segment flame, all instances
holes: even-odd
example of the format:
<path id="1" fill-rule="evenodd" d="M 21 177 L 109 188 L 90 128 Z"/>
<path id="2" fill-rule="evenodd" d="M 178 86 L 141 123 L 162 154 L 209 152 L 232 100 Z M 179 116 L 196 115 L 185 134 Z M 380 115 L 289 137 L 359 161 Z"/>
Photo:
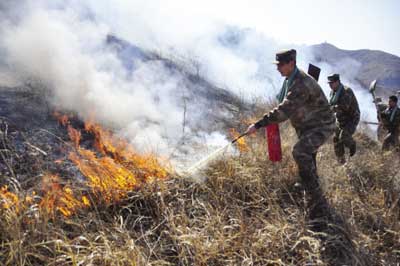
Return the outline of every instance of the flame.
<path id="1" fill-rule="evenodd" d="M 88 184 L 92 189 L 93 193 L 103 197 L 107 203 L 119 200 L 127 195 L 127 193 L 138 187 L 142 183 L 150 181 L 154 178 L 165 178 L 168 172 L 160 163 L 158 159 L 152 154 L 142 155 L 136 154 L 132 146 L 125 140 L 113 138 L 112 132 L 103 129 L 98 125 L 90 123 L 85 123 L 85 130 L 91 133 L 95 136 L 95 140 L 94 145 L 96 149 L 102 156 L 98 156 L 95 152 L 79 147 L 75 151 L 70 153 L 69 159 L 75 163 L 79 169 L 88 179 Z M 75 143 L 77 142 L 76 135 L 70 135 L 70 137 Z"/>
<path id="2" fill-rule="evenodd" d="M 87 206 L 91 206 L 86 204 L 83 199 L 79 200 L 77 196 L 75 196 L 71 187 L 67 185 L 62 187 L 59 180 L 59 176 L 55 175 L 48 174 L 43 177 L 42 182 L 42 189 L 44 193 L 39 204 L 40 209 L 46 211 L 49 215 L 54 215 L 54 212 L 60 211 L 64 216 L 70 216 L 74 213 L 79 209 L 85 208 Z"/>
<path id="3" fill-rule="evenodd" d="M 0 187 L 0 208 L 5 209 L 13 209 L 16 213 L 20 213 L 21 207 L 24 207 L 24 205 L 28 205 L 33 203 L 33 200 L 36 194 L 35 191 L 31 192 L 31 195 L 27 195 L 24 197 L 19 197 L 18 194 L 10 191 L 7 185 Z M 23 199 L 24 201 L 20 200 Z"/>
<path id="4" fill-rule="evenodd" d="M 13 193 L 8 190 L 8 186 L 7 185 L 0 188 L 0 199 L 1 207 L 4 209 L 9 209 L 12 207 L 14 207 L 18 209 L 18 205 L 19 199 L 17 195 Z"/>
<path id="5" fill-rule="evenodd" d="M 77 130 L 70 125 L 68 125 L 67 128 L 68 134 L 71 140 L 73 141 L 75 148 L 79 148 L 79 144 L 81 137 L 81 132 Z"/>
<path id="6" fill-rule="evenodd" d="M 53 116 L 57 118 L 60 124 L 64 126 L 68 126 L 67 125 L 69 122 L 69 118 L 66 114 L 62 114 L 56 111 L 53 114 Z"/>
<path id="7" fill-rule="evenodd" d="M 242 153 L 249 151 L 249 148 L 243 136 L 242 138 L 238 139 L 236 143 L 239 150 Z M 232 127 L 229 131 L 230 134 L 233 139 L 235 139 L 240 136 L 240 133 L 239 133 L 233 128 Z"/>
<path id="8" fill-rule="evenodd" d="M 86 183 L 88 189 L 86 193 L 90 193 L 92 199 L 109 203 L 115 203 L 126 197 L 129 192 L 140 187 L 144 183 L 160 179 L 166 178 L 169 172 L 156 156 L 152 154 L 139 154 L 134 149 L 126 140 L 114 137 L 111 131 L 103 129 L 100 125 L 90 122 L 85 123 L 85 130 L 94 136 L 94 145 L 95 151 L 90 150 L 80 146 L 80 142 L 82 137 L 82 132 L 71 125 L 69 117 L 55 111 L 54 116 L 59 120 L 60 124 L 66 127 L 69 137 L 73 144 L 74 150 L 70 152 L 68 157 L 78 168 L 83 175 L 87 178 Z M 25 204 L 30 204 L 37 203 L 41 211 L 52 215 L 60 213 L 68 218 L 79 210 L 92 206 L 89 198 L 78 191 L 74 190 L 72 186 L 68 184 L 62 184 L 58 175 L 49 173 L 43 176 L 42 183 L 41 192 L 37 193 L 42 197 L 35 197 L 35 192 L 25 197 Z M 0 189 L 0 207 L 7 209 L 13 206 L 17 206 L 20 201 L 18 195 L 12 192 L 11 193 L 6 186 Z M 61 158 L 54 163 L 62 163 Z"/>

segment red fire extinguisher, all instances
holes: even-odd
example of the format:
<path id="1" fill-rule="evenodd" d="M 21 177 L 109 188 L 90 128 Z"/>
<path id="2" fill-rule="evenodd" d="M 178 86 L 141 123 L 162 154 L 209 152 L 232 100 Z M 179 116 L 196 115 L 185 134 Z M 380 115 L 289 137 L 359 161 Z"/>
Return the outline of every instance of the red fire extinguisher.
<path id="1" fill-rule="evenodd" d="M 265 127 L 266 141 L 267 139 L 268 148 L 269 160 L 273 162 L 277 162 L 281 161 L 282 157 L 281 142 L 280 138 L 279 125 L 277 124 L 270 124 Z"/>

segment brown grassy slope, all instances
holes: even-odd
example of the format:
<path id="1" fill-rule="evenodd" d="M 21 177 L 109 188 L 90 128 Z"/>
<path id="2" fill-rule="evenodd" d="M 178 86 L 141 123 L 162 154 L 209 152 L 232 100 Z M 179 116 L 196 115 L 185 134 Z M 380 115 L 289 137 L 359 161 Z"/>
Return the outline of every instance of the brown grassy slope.
<path id="1" fill-rule="evenodd" d="M 364 88 L 368 88 L 371 81 L 378 78 L 378 86 L 377 93 L 381 96 L 388 96 L 399 91 L 400 81 L 400 59 L 398 56 L 381 51 L 363 49 L 361 50 L 346 50 L 340 49 L 328 43 L 322 43 L 320 44 L 309 46 L 315 56 L 316 61 L 326 62 L 338 69 L 342 69 L 343 72 L 345 68 L 341 68 L 340 65 L 349 64 L 344 62 L 354 60 L 359 63 L 359 68 L 354 75 L 356 78 Z M 345 76 L 346 76 L 346 73 L 341 73 Z"/>
<path id="2" fill-rule="evenodd" d="M 233 156 L 226 155 L 213 163 L 204 171 L 206 182 L 199 183 L 183 177 L 172 177 L 168 181 L 149 184 L 135 192 L 122 202 L 112 205 L 105 205 L 101 203 L 89 210 L 84 210 L 70 218 L 59 216 L 50 218 L 33 207 L 17 214 L 14 209 L 2 210 L 0 216 L 0 265 L 230 265 L 396 265 L 400 260 L 399 156 L 391 154 L 381 154 L 375 142 L 358 133 L 359 152 L 346 167 L 339 167 L 335 161 L 331 144 L 324 145 L 318 157 L 319 170 L 332 215 L 328 228 L 320 232 L 311 230 L 307 218 L 307 196 L 292 187 L 297 178 L 297 171 L 291 156 L 291 147 L 295 139 L 292 130 L 283 128 L 283 142 L 284 158 L 280 164 L 270 164 L 265 153 L 265 143 L 261 136 L 248 139 L 250 151 L 241 155 Z"/>

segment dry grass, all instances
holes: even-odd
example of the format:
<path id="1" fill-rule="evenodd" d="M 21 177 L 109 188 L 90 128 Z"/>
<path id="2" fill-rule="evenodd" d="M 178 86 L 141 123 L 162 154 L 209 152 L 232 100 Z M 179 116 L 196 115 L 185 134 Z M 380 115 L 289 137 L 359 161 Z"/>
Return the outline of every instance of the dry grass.
<path id="1" fill-rule="evenodd" d="M 212 163 L 204 172 L 206 180 L 200 183 L 184 177 L 173 176 L 166 181 L 148 184 L 117 204 L 94 203 L 92 208 L 84 210 L 66 219 L 62 215 L 48 216 L 33 206 L 16 212 L 16 207 L 0 211 L 0 265 L 227 265 L 400 265 L 400 248 L 399 157 L 394 154 L 381 154 L 376 144 L 361 134 L 357 135 L 360 151 L 344 168 L 336 164 L 331 144 L 324 145 L 318 158 L 319 168 L 332 217 L 328 219 L 326 229 L 318 231 L 313 230 L 308 220 L 307 195 L 292 188 L 297 178 L 296 167 L 291 157 L 291 147 L 295 138 L 291 129 L 284 129 L 283 140 L 284 157 L 282 162 L 274 165 L 266 157 L 264 140 L 260 136 L 249 139 L 250 151 L 242 155 L 226 157 Z"/>

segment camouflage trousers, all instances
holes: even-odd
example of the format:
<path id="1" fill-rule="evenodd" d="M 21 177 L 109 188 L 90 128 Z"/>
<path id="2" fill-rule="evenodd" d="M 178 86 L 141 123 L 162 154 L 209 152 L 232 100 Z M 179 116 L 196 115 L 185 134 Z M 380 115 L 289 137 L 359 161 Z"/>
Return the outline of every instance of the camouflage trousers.
<path id="1" fill-rule="evenodd" d="M 334 145 L 334 149 L 335 153 L 338 158 L 344 158 L 345 152 L 345 147 L 350 149 L 350 151 L 354 151 L 355 152 L 356 147 L 356 143 L 352 136 L 355 132 L 355 128 L 354 127 L 350 128 L 341 128 L 337 126 L 335 130 L 335 134 L 333 139 Z"/>
<path id="2" fill-rule="evenodd" d="M 383 141 L 382 148 L 383 151 L 387 151 L 393 149 L 399 148 L 399 134 L 394 132 L 392 133 L 389 132 L 385 137 Z"/>
<path id="3" fill-rule="evenodd" d="M 306 190 L 310 191 L 314 191 L 319 188 L 319 184 L 317 170 L 316 157 L 319 147 L 323 145 L 329 137 L 333 134 L 334 130 L 334 125 L 325 127 L 309 130 L 298 135 L 299 138 L 297 143 L 294 145 L 292 153 L 295 161 L 298 167 L 299 175 L 304 186 Z"/>
<path id="4" fill-rule="evenodd" d="M 379 140 L 382 144 L 384 140 L 384 139 L 387 134 L 387 131 L 382 124 L 383 123 L 379 123 L 377 130 L 377 136 L 378 142 Z"/>

